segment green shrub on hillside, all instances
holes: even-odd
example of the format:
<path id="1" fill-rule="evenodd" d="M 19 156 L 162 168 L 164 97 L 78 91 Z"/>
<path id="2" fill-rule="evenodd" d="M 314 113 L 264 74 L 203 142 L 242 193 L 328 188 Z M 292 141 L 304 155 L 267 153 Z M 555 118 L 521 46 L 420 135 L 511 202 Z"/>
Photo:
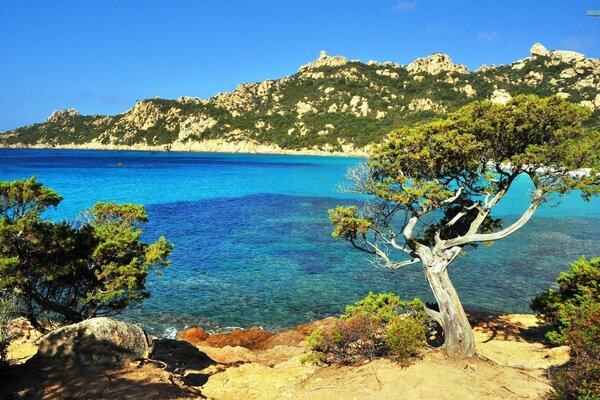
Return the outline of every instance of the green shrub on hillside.
<path id="1" fill-rule="evenodd" d="M 600 301 L 594 303 L 578 306 L 570 321 L 570 330 L 566 333 L 567 340 L 571 348 L 571 359 L 567 364 L 551 369 L 549 373 L 555 391 L 554 398 L 561 400 L 579 399 L 584 400 L 595 400 L 600 399 Z"/>
<path id="2" fill-rule="evenodd" d="M 559 345 L 567 341 L 568 332 L 572 329 L 572 322 L 578 317 L 578 313 L 584 308 L 599 302 L 600 296 L 600 258 L 594 258 L 588 261 L 582 258 L 570 265 L 569 270 L 560 274 L 556 281 L 558 288 L 551 288 L 547 291 L 538 295 L 532 300 L 531 308 L 540 313 L 540 317 L 543 322 L 553 327 L 546 337 L 553 343 Z"/>
<path id="3" fill-rule="evenodd" d="M 399 362 L 404 363 L 419 355 L 425 346 L 426 333 L 428 320 L 423 310 L 424 303 L 417 299 L 410 301 L 403 301 L 396 295 L 392 293 L 386 293 L 378 294 L 370 293 L 367 297 L 354 304 L 346 307 L 346 311 L 334 327 L 327 329 L 318 328 L 307 338 L 307 346 L 312 352 L 305 357 L 302 362 L 311 362 L 323 365 L 334 364 L 346 365 L 355 363 L 365 359 L 370 360 L 381 357 L 391 357 Z"/>
<path id="4" fill-rule="evenodd" d="M 588 261 L 583 258 L 571 264 L 569 270 L 561 274 L 557 279 L 557 288 L 552 288 L 534 298 L 532 302 L 532 309 L 541 313 L 541 320 L 554 328 L 546 335 L 553 344 L 568 344 L 571 348 L 571 360 L 565 365 L 553 368 L 548 372 L 555 390 L 553 398 L 563 400 L 578 399 L 585 400 L 600 399 L 600 258 L 593 258 Z"/>

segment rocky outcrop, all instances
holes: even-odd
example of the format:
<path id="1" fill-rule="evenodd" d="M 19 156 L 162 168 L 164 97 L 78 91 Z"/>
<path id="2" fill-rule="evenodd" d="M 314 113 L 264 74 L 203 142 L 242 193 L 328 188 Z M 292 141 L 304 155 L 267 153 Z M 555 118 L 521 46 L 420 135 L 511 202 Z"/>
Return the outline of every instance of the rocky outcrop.
<path id="1" fill-rule="evenodd" d="M 236 329 L 230 332 L 209 334 L 197 326 L 178 332 L 177 339 L 182 340 L 194 345 L 205 344 L 214 347 L 221 348 L 229 346 L 234 347 L 242 347 L 250 349 L 254 348 L 274 335 L 274 334 L 266 331 L 260 328 L 255 327 L 250 329 Z"/>
<path id="2" fill-rule="evenodd" d="M 531 56 L 546 56 L 550 53 L 549 52 L 541 43 L 534 43 L 532 47 L 530 48 L 530 52 Z"/>
<path id="3" fill-rule="evenodd" d="M 494 90 L 490 99 L 493 103 L 505 105 L 504 104 L 511 100 L 512 96 L 506 90 L 502 89 L 498 89 Z"/>
<path id="4" fill-rule="evenodd" d="M 100 317 L 90 319 L 79 323 L 66 326 L 53 331 L 40 339 L 37 357 L 41 359 L 59 359 L 69 362 L 85 364 L 115 364 L 127 359 L 140 358 L 147 358 L 151 352 L 151 342 L 146 334 L 140 327 L 108 318 Z"/>
<path id="5" fill-rule="evenodd" d="M 177 339 L 183 341 L 187 342 L 193 345 L 198 344 L 205 341 L 211 335 L 201 328 L 197 327 L 192 327 L 181 331 L 179 331 L 176 336 Z"/>
<path id="6" fill-rule="evenodd" d="M 299 72 L 305 71 L 313 69 L 317 69 L 325 66 L 328 67 L 336 67 L 344 65 L 350 61 L 347 58 L 339 56 L 328 56 L 324 50 L 322 50 L 318 59 L 314 61 L 304 65 L 300 67 Z"/>
<path id="7" fill-rule="evenodd" d="M 56 123 L 63 122 L 73 117 L 79 116 L 80 114 L 76 109 L 72 108 L 70 108 L 70 109 L 54 111 L 46 120 L 47 123 Z"/>
<path id="8" fill-rule="evenodd" d="M 428 98 L 417 98 L 412 101 L 408 105 L 409 110 L 414 111 L 430 111 L 443 112 L 447 109 L 442 105 L 436 102 L 435 102 Z"/>
<path id="9" fill-rule="evenodd" d="M 209 336 L 206 341 L 207 344 L 214 347 L 224 347 L 228 346 L 237 347 L 242 347 L 252 349 L 262 342 L 270 338 L 274 334 L 255 327 L 247 330 L 237 329 L 227 333 L 217 333 Z"/>
<path id="10" fill-rule="evenodd" d="M 466 94 L 469 98 L 477 95 L 477 93 L 474 88 L 469 84 L 467 84 L 461 88 L 460 91 Z"/>
<path id="11" fill-rule="evenodd" d="M 411 74 L 426 73 L 433 75 L 436 75 L 442 72 L 456 72 L 464 74 L 470 73 L 469 72 L 468 68 L 460 64 L 454 64 L 448 55 L 441 53 L 437 53 L 430 56 L 418 59 L 406 66 L 406 68 Z"/>
<path id="12" fill-rule="evenodd" d="M 5 399 L 193 399 L 203 398 L 220 399 L 359 399 L 364 400 L 397 399 L 402 392 L 402 399 L 418 399 L 439 398 L 454 399 L 473 398 L 477 399 L 492 398 L 528 399 L 543 398 L 552 390 L 548 377 L 547 367 L 564 364 L 569 358 L 568 347 L 548 348 L 543 341 L 543 330 L 539 329 L 535 315 L 499 315 L 483 314 L 471 319 L 480 357 L 458 363 L 449 361 L 439 352 L 432 348 L 419 360 L 409 366 L 403 366 L 389 360 L 379 360 L 354 366 L 334 366 L 323 368 L 300 362 L 300 358 L 306 351 L 306 336 L 318 326 L 334 326 L 335 319 L 316 322 L 274 335 L 254 351 L 238 347 L 210 348 L 218 358 L 185 342 L 163 339 L 157 341 L 151 358 L 157 362 L 134 362 L 115 367 L 84 366 L 80 368 L 68 368 L 61 360 L 45 365 L 29 362 L 20 366 L 14 366 L 16 373 L 0 375 L 0 398 Z M 425 379 L 432 376 L 437 379 Z"/>
<path id="13" fill-rule="evenodd" d="M 580 104 L 591 109 L 592 110 L 600 109 L 600 94 L 596 94 L 595 98 L 592 100 L 585 100 L 580 102 Z"/>
<path id="14" fill-rule="evenodd" d="M 134 107 L 124 114 L 124 120 L 134 127 L 141 130 L 146 130 L 152 127 L 154 127 L 162 116 L 161 110 L 151 101 L 138 101 L 134 106 Z"/>
<path id="15" fill-rule="evenodd" d="M 583 54 L 573 51 L 558 50 L 554 50 L 549 53 L 550 58 L 557 61 L 566 63 L 570 63 L 584 60 L 586 58 Z"/>

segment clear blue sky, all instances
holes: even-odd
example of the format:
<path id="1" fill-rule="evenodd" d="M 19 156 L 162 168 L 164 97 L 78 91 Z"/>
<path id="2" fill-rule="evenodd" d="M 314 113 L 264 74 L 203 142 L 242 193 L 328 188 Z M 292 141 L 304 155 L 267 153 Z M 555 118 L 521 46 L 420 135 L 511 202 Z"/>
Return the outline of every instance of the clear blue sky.
<path id="1" fill-rule="evenodd" d="M 74 107 L 84 114 L 116 114 L 129 109 L 136 100 L 156 96 L 173 99 L 183 95 L 205 98 L 220 92 L 233 90 L 240 83 L 261 81 L 293 74 L 299 66 L 316 58 L 320 50 L 325 49 L 331 55 L 342 55 L 352 59 L 390 61 L 406 64 L 417 58 L 436 52 L 448 53 L 454 61 L 474 69 L 485 63 L 503 64 L 525 57 L 532 43 L 539 41 L 548 48 L 576 50 L 592 57 L 600 57 L 600 19 L 586 16 L 587 10 L 600 10 L 600 0 L 480 1 L 373 0 L 357 1 L 344 0 L 200 1 L 163 0 L 127 1 L 48 0 L 30 1 L 0 0 L 0 131 L 42 121 L 54 110 Z"/>

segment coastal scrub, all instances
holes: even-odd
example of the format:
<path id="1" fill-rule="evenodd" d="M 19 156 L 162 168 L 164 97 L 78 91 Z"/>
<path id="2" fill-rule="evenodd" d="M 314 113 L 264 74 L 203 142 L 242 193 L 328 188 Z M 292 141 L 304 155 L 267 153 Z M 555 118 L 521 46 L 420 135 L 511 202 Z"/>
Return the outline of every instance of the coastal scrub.
<path id="1" fill-rule="evenodd" d="M 385 293 L 379 294 L 369 293 L 367 297 L 354 304 L 346 307 L 346 312 L 342 315 L 336 325 L 328 329 L 318 328 L 307 338 L 307 345 L 311 352 L 302 360 L 323 365 L 336 364 L 345 365 L 354 364 L 362 360 L 372 360 L 376 358 L 389 357 L 401 363 L 406 363 L 420 354 L 425 347 L 426 333 L 429 319 L 423 311 L 424 303 L 417 299 L 410 301 L 403 301 L 396 295 L 392 293 Z"/>
<path id="2" fill-rule="evenodd" d="M 99 203 L 82 213 L 80 218 L 74 222 L 48 220 L 43 218 L 44 211 L 59 204 L 62 199 L 55 191 L 44 186 L 33 177 L 29 179 L 9 182 L 0 182 L 0 290 L 9 290 L 18 294 L 20 304 L 29 319 L 40 328 L 39 318 L 48 318 L 65 323 L 78 322 L 95 316 L 114 315 L 130 304 L 147 298 L 149 294 L 145 287 L 146 279 L 150 270 L 164 268 L 168 263 L 167 258 L 173 247 L 163 236 L 153 243 L 145 243 L 140 239 L 142 232 L 140 226 L 149 219 L 142 205 L 107 203 Z"/>

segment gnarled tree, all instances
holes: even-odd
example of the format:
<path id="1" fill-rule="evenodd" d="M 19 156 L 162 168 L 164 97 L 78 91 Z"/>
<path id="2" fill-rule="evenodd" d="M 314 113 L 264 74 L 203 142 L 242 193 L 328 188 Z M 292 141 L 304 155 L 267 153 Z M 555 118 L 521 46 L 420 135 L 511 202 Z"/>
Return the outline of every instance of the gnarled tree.
<path id="1" fill-rule="evenodd" d="M 373 146 L 368 162 L 348 173 L 353 182 L 351 190 L 371 197 L 360 206 L 338 207 L 330 212 L 330 219 L 335 228 L 332 236 L 346 239 L 356 248 L 371 254 L 388 268 L 397 269 L 420 262 L 440 310 L 428 310 L 428 314 L 440 324 L 444 332 L 446 353 L 453 358 L 472 357 L 476 351 L 471 328 L 456 291 L 449 278 L 447 267 L 468 247 L 505 238 L 526 224 L 539 206 L 555 193 L 562 194 L 578 189 L 585 200 L 600 191 L 598 170 L 600 154 L 600 134 L 596 131 L 588 131 L 581 125 L 589 116 L 589 110 L 556 97 L 541 99 L 535 96 L 518 96 L 503 106 L 487 101 L 472 103 L 443 120 L 392 132 L 383 143 Z M 530 205 L 517 220 L 505 227 L 491 212 L 518 178 L 533 182 Z"/>

